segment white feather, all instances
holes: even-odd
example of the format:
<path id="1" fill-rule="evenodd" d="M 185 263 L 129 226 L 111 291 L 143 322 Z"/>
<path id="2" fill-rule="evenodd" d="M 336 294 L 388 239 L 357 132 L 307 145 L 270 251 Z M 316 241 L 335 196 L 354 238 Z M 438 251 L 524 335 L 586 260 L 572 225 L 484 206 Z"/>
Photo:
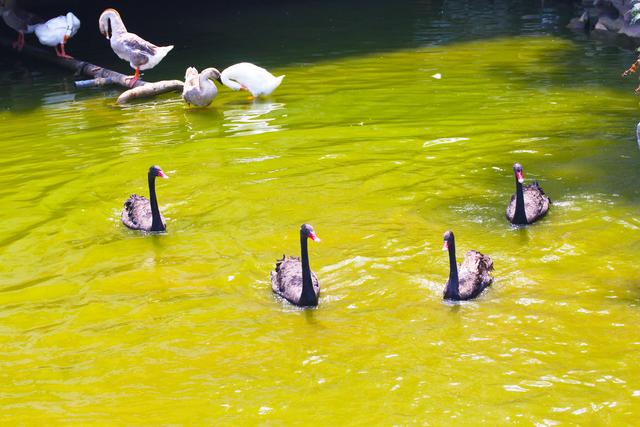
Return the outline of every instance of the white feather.
<path id="1" fill-rule="evenodd" d="M 42 24 L 35 25 L 34 28 L 36 35 L 41 44 L 48 46 L 56 46 L 65 43 L 65 36 L 69 38 L 73 37 L 76 34 L 80 27 L 80 21 L 73 13 L 69 12 L 69 13 L 51 19 Z"/>
<path id="2" fill-rule="evenodd" d="M 277 77 L 273 76 L 270 72 L 263 68 L 251 63 L 243 62 L 231 66 L 222 71 L 221 76 L 221 82 L 226 86 L 233 90 L 238 90 L 247 89 L 254 97 L 261 96 L 266 96 L 272 93 L 281 83 L 284 75 Z"/>

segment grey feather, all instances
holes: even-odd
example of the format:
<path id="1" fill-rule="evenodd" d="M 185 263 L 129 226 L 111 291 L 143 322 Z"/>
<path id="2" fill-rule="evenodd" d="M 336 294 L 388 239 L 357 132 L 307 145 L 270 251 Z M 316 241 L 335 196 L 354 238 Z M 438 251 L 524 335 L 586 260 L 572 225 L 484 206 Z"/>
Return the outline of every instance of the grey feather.
<path id="1" fill-rule="evenodd" d="M 302 292 L 302 265 L 299 257 L 287 256 L 283 255 L 283 259 L 277 260 L 275 270 L 271 272 L 271 282 L 273 292 L 279 295 L 295 305 L 299 305 Z M 318 279 L 315 273 L 312 270 L 311 275 L 313 288 L 316 296 L 319 296 L 320 289 Z"/>
<path id="2" fill-rule="evenodd" d="M 469 250 L 465 255 L 464 260 L 458 269 L 459 281 L 459 290 L 460 300 L 466 300 L 474 298 L 493 282 L 493 278 L 490 273 L 493 269 L 493 262 L 490 257 L 474 250 Z M 448 280 L 445 287 L 445 293 L 449 284 Z"/>
<path id="3" fill-rule="evenodd" d="M 523 185 L 523 191 L 525 207 L 525 213 L 528 223 L 530 224 L 545 216 L 549 209 L 552 200 L 547 196 L 536 180 L 531 184 L 527 185 Z M 506 212 L 507 219 L 512 222 L 514 218 L 516 205 L 516 194 L 514 193 L 511 198 L 508 206 Z"/>
<path id="4" fill-rule="evenodd" d="M 153 219 L 149 200 L 145 197 L 133 194 L 125 201 L 121 216 L 123 224 L 129 228 L 135 230 L 150 231 L 152 226 Z M 162 223 L 166 228 L 166 223 L 161 214 Z"/>

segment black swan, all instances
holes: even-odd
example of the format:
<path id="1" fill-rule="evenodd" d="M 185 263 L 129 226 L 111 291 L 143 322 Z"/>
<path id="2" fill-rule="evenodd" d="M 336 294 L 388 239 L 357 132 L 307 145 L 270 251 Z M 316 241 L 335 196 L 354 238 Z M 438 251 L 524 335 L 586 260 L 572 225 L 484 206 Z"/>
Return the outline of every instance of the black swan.
<path id="1" fill-rule="evenodd" d="M 521 225 L 530 224 L 541 218 L 547 213 L 551 201 L 549 197 L 545 195 L 543 190 L 536 181 L 528 185 L 523 185 L 524 179 L 522 166 L 518 163 L 514 163 L 513 167 L 516 183 L 516 193 L 512 196 L 506 211 L 506 217 L 512 224 Z"/>
<path id="2" fill-rule="evenodd" d="M 150 166 L 148 174 L 148 181 L 150 200 L 136 194 L 131 195 L 125 202 L 121 217 L 124 225 L 133 230 L 154 231 L 166 231 L 166 226 L 165 221 L 159 210 L 156 196 L 155 185 L 156 176 L 167 179 L 168 177 L 159 166 Z"/>
<path id="3" fill-rule="evenodd" d="M 307 307 L 317 306 L 320 288 L 316 274 L 311 271 L 309 261 L 307 246 L 307 239 L 311 239 L 316 242 L 321 241 L 315 234 L 312 226 L 308 224 L 303 224 L 300 229 L 301 258 L 283 255 L 283 259 L 277 260 L 275 270 L 271 272 L 271 282 L 273 292 L 281 296 L 291 303 L 298 306 Z"/>
<path id="4" fill-rule="evenodd" d="M 467 252 L 459 270 L 456 261 L 454 233 L 448 230 L 444 235 L 444 243 L 443 250 L 448 250 L 450 262 L 450 274 L 444 292 L 444 299 L 449 300 L 467 300 L 475 298 L 487 287 L 494 281 L 490 273 L 493 268 L 493 263 L 490 257 L 474 250 L 471 250 Z"/>

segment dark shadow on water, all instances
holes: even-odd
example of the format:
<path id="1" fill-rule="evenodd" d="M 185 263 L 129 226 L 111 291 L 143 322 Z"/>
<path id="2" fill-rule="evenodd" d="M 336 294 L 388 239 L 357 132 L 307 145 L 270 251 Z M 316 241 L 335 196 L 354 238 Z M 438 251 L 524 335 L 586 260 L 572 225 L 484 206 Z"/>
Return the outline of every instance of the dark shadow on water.
<path id="1" fill-rule="evenodd" d="M 520 226 L 511 224 L 511 226 L 518 239 L 519 243 L 525 247 L 527 246 L 530 241 L 529 228 L 527 228 L 533 225 L 524 225 L 526 226 L 518 225 Z"/>
<path id="2" fill-rule="evenodd" d="M 104 37 L 99 33 L 97 23 L 100 12 L 109 6 L 119 10 L 128 29 L 159 45 L 176 45 L 160 66 L 146 72 L 148 81 L 182 77 L 187 66 L 224 68 L 236 62 L 249 61 L 269 68 L 311 63 L 345 57 L 424 46 L 434 46 L 479 39 L 527 34 L 545 34 L 562 32 L 565 23 L 575 12 L 565 1 L 542 2 L 498 0 L 413 0 L 394 2 L 378 0 L 366 1 L 263 1 L 253 0 L 235 1 L 201 1 L 181 3 L 179 16 L 166 12 L 175 9 L 175 2 L 143 0 L 138 2 L 62 0 L 25 0 L 18 3 L 23 7 L 49 19 L 71 9 L 83 23 L 80 30 L 67 44 L 68 53 L 78 58 L 125 73 L 131 73 L 129 65 L 115 56 Z M 13 70 L 15 66 L 8 58 L 16 56 L 3 50 L 0 62 L 0 88 L 18 84 L 23 78 L 7 75 L 6 70 Z M 29 69 L 44 71 L 38 79 L 39 84 L 50 85 L 57 73 L 42 64 L 28 62 Z M 19 101 L 0 90 L 0 108 L 16 109 Z M 0 24 L 0 35 L 13 38 L 15 32 Z M 38 43 L 34 36 L 27 35 L 27 43 Z"/>
<path id="3" fill-rule="evenodd" d="M 217 121 L 221 120 L 223 117 L 221 110 L 214 105 L 211 105 L 207 107 L 199 107 L 189 106 L 185 104 L 184 112 L 187 117 L 200 118 L 206 118 Z"/>
<path id="4" fill-rule="evenodd" d="M 460 312 L 462 303 L 464 302 L 459 301 L 455 301 L 443 300 L 443 304 L 445 304 L 449 308 L 451 313 L 456 314 Z"/>
<path id="5" fill-rule="evenodd" d="M 318 306 L 313 308 L 307 308 L 303 309 L 305 318 L 308 324 L 312 325 L 316 325 L 319 324 L 318 320 L 316 317 L 316 311 L 318 310 Z"/>

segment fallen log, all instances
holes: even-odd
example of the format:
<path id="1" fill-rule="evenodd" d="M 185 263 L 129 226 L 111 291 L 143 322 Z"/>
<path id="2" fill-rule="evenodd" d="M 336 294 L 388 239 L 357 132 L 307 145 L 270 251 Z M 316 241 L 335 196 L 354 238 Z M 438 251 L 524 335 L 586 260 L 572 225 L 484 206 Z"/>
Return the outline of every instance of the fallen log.
<path id="1" fill-rule="evenodd" d="M 0 47 L 11 51 L 18 55 L 22 55 L 28 58 L 51 64 L 74 72 L 78 75 L 82 75 L 93 78 L 92 80 L 78 82 L 76 87 L 85 87 L 102 86 L 108 84 L 116 84 L 129 89 L 121 94 L 117 100 L 117 104 L 123 104 L 131 100 L 154 96 L 164 93 L 174 91 L 181 90 L 183 86 L 183 82 L 178 80 L 170 80 L 151 83 L 140 80 L 131 88 L 129 81 L 130 76 L 125 75 L 112 70 L 101 67 L 82 60 L 61 58 L 55 55 L 51 52 L 35 46 L 27 45 L 19 52 L 15 51 L 12 46 L 13 41 L 0 36 Z"/>
<path id="2" fill-rule="evenodd" d="M 113 84 L 113 81 L 109 78 L 96 78 L 89 80 L 78 80 L 74 82 L 76 88 L 82 89 L 83 88 L 97 87 L 109 85 Z"/>
<path id="3" fill-rule="evenodd" d="M 111 79 L 112 83 L 128 88 L 131 88 L 126 79 L 131 77 L 78 59 L 68 59 L 56 56 L 50 51 L 26 44 L 23 49 L 19 52 L 12 48 L 13 41 L 6 38 L 0 38 L 0 47 L 13 51 L 18 55 L 22 55 L 26 57 L 48 63 L 74 72 L 79 75 L 84 75 L 88 77 L 96 78 Z M 138 79 L 134 87 L 143 86 L 146 82 Z"/>
<path id="4" fill-rule="evenodd" d="M 116 102 L 119 104 L 124 104 L 132 100 L 142 98 L 154 96 L 163 93 L 182 90 L 184 83 L 179 80 L 165 80 L 163 81 L 149 83 L 130 89 L 122 93 L 118 98 Z"/>

